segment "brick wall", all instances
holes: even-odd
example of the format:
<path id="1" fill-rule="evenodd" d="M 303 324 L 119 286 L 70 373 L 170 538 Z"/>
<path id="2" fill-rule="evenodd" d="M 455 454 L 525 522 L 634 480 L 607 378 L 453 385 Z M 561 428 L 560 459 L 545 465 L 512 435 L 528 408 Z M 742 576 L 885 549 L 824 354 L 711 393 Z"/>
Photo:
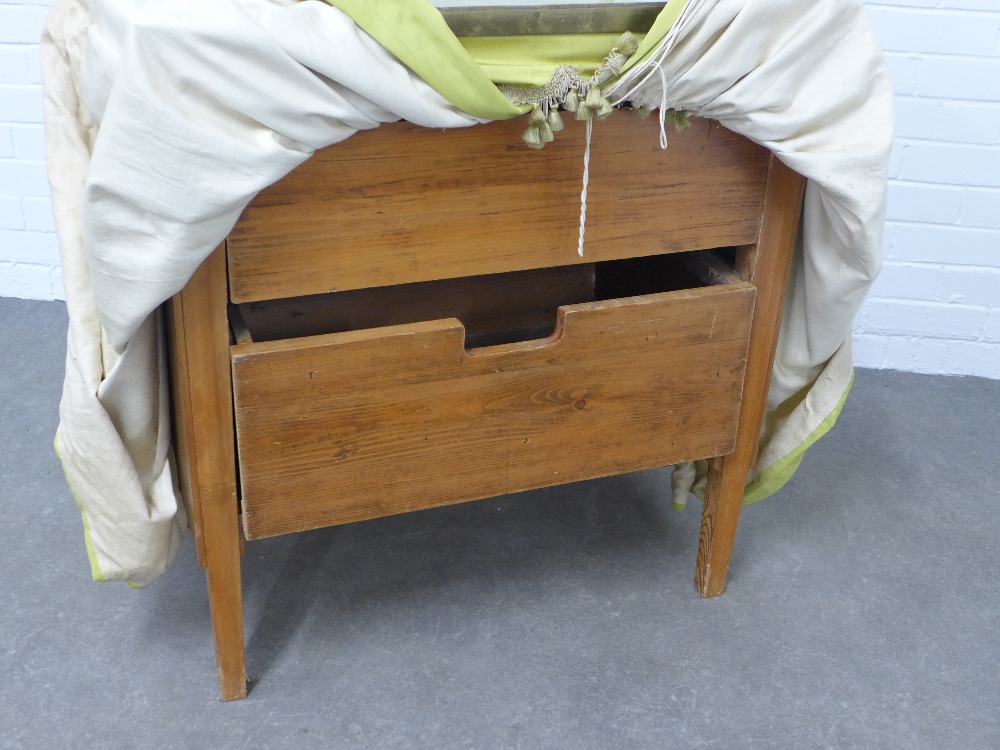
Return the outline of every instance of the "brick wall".
<path id="1" fill-rule="evenodd" d="M 866 3 L 887 55 L 897 95 L 897 138 L 892 158 L 884 269 L 855 324 L 855 357 L 858 365 L 926 372 L 981 375 L 1000 379 L 1000 0 L 883 0 Z M 63 295 L 43 161 L 42 107 L 37 44 L 46 11 L 46 0 L 0 0 L 0 295 L 55 300 Z"/>
<path id="2" fill-rule="evenodd" d="M 0 295 L 38 299 L 62 299 L 62 286 L 57 242 L 53 224 L 44 164 L 44 145 L 38 44 L 48 4 L 19 1 L 15 4 L 0 1 Z"/>
<path id="3" fill-rule="evenodd" d="M 971 374 L 1000 379 L 1000 0 L 883 0 L 866 4 L 888 59 L 896 93 L 897 133 L 890 168 L 889 202 L 885 239 L 885 266 L 855 324 L 855 360 L 858 365 L 934 373 Z"/>

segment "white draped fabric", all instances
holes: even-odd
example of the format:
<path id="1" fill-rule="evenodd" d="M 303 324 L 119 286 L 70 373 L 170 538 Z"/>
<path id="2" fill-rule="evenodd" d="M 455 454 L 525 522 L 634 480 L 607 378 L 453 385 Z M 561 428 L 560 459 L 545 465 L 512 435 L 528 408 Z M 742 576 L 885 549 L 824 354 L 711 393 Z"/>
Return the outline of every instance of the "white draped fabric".
<path id="1" fill-rule="evenodd" d="M 93 576 L 145 586 L 170 567 L 186 526 L 171 454 L 163 334 L 156 308 L 181 287 L 229 231 L 251 198 L 320 149 L 380 123 L 403 119 L 428 127 L 463 127 L 479 121 L 459 111 L 338 10 L 316 0 L 55 0 L 43 41 L 48 166 L 62 255 L 70 328 L 57 448 L 70 484 L 82 509 Z M 802 442 L 833 412 L 850 380 L 849 324 L 879 266 L 887 161 L 892 132 L 890 87 L 876 42 L 857 0 L 719 0 L 702 3 L 665 56 L 662 68 L 631 97 L 659 107 L 665 80 L 669 105 L 713 118 L 774 150 L 786 163 L 809 178 L 800 253 L 789 294 L 770 399 L 771 417 L 755 473 L 776 463 Z"/>

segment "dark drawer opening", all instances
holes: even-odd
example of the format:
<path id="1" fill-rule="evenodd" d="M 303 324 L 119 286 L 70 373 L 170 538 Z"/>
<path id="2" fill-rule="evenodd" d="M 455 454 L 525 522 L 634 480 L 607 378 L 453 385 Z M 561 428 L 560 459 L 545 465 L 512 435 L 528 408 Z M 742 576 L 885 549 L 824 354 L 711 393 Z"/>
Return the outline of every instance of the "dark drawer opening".
<path id="1" fill-rule="evenodd" d="M 734 252 L 726 248 L 564 266 L 372 288 L 247 303 L 231 306 L 230 317 L 235 340 L 241 343 L 264 342 L 450 318 L 460 319 L 466 330 L 466 348 L 472 348 L 545 338 L 554 333 L 559 306 L 645 295 L 737 282 L 733 267 Z"/>

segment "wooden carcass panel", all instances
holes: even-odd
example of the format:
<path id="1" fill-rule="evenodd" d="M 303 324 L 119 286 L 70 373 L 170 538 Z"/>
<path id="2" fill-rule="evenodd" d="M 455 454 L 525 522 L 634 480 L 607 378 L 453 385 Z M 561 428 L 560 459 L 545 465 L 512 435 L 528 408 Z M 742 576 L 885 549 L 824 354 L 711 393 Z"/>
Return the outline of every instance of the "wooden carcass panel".
<path id="1" fill-rule="evenodd" d="M 363 132 L 318 154 L 280 181 L 260 193 L 244 212 L 228 239 L 231 298 L 235 303 L 373 287 L 751 243 L 757 239 L 769 151 L 707 120 L 695 120 L 688 132 L 671 133 L 669 149 L 659 149 L 657 124 L 625 110 L 594 126 L 587 211 L 585 257 L 577 255 L 584 146 L 584 124 L 573 121 L 542 151 L 527 150 L 519 136 L 525 125 L 521 120 L 443 131 L 398 123 Z"/>

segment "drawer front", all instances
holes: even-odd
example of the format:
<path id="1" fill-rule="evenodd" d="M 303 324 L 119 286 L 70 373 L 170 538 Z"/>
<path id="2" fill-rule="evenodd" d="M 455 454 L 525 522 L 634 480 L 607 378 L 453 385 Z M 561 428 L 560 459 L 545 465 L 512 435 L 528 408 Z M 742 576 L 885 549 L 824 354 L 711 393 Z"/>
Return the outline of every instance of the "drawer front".
<path id="1" fill-rule="evenodd" d="M 560 307 L 556 332 L 546 339 L 466 350 L 462 323 L 451 319 L 234 346 L 232 359 L 244 526 L 247 538 L 257 538 L 730 453 L 733 449 L 755 292 L 752 284 L 737 283 Z"/>
<path id="2" fill-rule="evenodd" d="M 655 118 L 644 120 L 625 110 L 594 126 L 588 195 L 585 258 L 577 256 L 585 126 L 567 118 L 567 128 L 541 152 L 527 149 L 520 140 L 524 118 L 445 132 L 399 123 L 364 132 L 320 152 L 281 181 L 261 192 L 246 210 L 227 240 L 231 299 L 236 303 L 503 272 L 751 243 L 757 240 L 769 151 L 707 120 L 696 120 L 688 131 L 670 134 L 670 148 L 660 150 Z"/>

